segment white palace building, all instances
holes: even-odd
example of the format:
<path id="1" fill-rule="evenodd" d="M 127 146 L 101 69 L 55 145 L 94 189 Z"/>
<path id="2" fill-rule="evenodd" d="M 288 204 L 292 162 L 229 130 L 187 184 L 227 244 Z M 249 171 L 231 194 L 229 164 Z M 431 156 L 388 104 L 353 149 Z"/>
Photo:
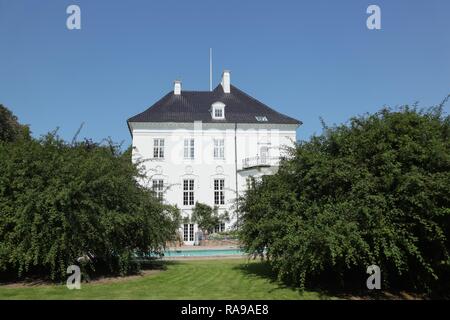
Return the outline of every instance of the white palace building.
<path id="1" fill-rule="evenodd" d="M 248 176 L 258 177 L 276 172 L 280 158 L 285 154 L 285 146 L 293 146 L 296 140 L 296 131 L 301 122 L 276 111 L 230 84 L 230 72 L 224 70 L 221 83 L 211 91 L 182 91 L 180 80 L 174 82 L 174 89 L 145 111 L 127 120 L 132 138 L 134 161 L 142 161 L 150 180 L 150 185 L 162 201 L 179 207 L 184 217 L 189 217 L 196 202 L 204 203 L 229 213 L 231 220 L 216 226 L 215 232 L 227 230 L 236 223 L 235 200 L 246 189 Z M 186 223 L 179 227 L 185 244 L 191 245 L 197 242 L 197 224 Z"/>

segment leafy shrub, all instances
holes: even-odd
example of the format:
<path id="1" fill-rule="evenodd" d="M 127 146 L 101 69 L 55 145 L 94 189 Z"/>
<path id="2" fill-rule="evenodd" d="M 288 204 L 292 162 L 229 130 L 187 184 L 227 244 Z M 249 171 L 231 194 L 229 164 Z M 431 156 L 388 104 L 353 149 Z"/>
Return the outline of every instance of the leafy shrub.
<path id="1" fill-rule="evenodd" d="M 226 231 L 210 234 L 208 237 L 209 240 L 237 240 L 238 238 L 238 232 L 235 230 L 231 230 L 233 231 Z"/>
<path id="2" fill-rule="evenodd" d="M 0 271 L 14 273 L 20 276 L 37 273 L 48 275 L 53 279 L 66 278 L 66 268 L 72 264 L 79 264 L 78 258 L 82 257 L 92 262 L 87 264 L 85 272 L 101 271 L 119 273 L 126 273 L 136 268 L 133 257 L 142 256 L 151 252 L 160 254 L 166 242 L 173 239 L 179 225 L 178 210 L 173 207 L 161 204 L 154 196 L 152 192 L 140 186 L 137 181 L 143 177 L 131 160 L 130 151 L 122 153 L 117 145 L 110 143 L 100 145 L 87 140 L 83 142 L 67 144 L 52 133 L 39 140 L 20 140 L 13 143 L 0 143 Z"/>
<path id="3" fill-rule="evenodd" d="M 335 283 L 345 287 L 352 283 L 364 289 L 367 266 L 374 264 L 380 266 L 385 287 L 391 287 L 433 291 L 438 289 L 449 291 L 450 191 L 450 117 L 443 115 L 443 105 L 426 110 L 406 106 L 394 111 L 385 108 L 375 114 L 352 118 L 348 124 L 325 129 L 322 135 L 312 137 L 310 141 L 299 143 L 292 151 L 292 157 L 282 163 L 277 174 L 265 177 L 260 181 L 250 181 L 250 188 L 241 202 L 242 222 L 241 239 L 247 251 L 260 256 L 267 248 L 267 258 L 280 278 L 303 287 L 313 285 L 328 285 L 333 278 Z"/>
<path id="4" fill-rule="evenodd" d="M 229 221 L 228 212 L 223 213 L 219 213 L 219 210 L 217 206 L 213 207 L 203 203 L 196 202 L 194 207 L 192 211 L 191 222 L 198 224 L 199 229 L 205 232 L 209 233 L 220 223 L 225 221 Z"/>

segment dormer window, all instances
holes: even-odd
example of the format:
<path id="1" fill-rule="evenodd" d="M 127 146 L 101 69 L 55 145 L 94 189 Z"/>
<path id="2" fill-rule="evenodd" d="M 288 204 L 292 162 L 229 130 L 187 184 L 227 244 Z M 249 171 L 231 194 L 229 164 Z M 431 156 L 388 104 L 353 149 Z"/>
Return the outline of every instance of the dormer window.
<path id="1" fill-rule="evenodd" d="M 221 108 L 216 108 L 214 111 L 214 118 L 223 118 L 223 109 Z"/>
<path id="2" fill-rule="evenodd" d="M 225 118 L 225 104 L 221 102 L 216 102 L 212 104 L 211 114 L 213 119 L 218 120 L 224 120 Z"/>
<path id="3" fill-rule="evenodd" d="M 259 122 L 267 122 L 268 120 L 266 116 L 255 116 L 256 120 Z"/>

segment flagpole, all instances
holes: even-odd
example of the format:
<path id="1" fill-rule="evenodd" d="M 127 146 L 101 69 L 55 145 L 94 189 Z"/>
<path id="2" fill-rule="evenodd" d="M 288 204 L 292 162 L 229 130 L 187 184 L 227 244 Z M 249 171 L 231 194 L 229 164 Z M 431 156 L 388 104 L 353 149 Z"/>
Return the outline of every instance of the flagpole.
<path id="1" fill-rule="evenodd" d="M 212 91 L 212 48 L 210 48 L 210 91 Z"/>

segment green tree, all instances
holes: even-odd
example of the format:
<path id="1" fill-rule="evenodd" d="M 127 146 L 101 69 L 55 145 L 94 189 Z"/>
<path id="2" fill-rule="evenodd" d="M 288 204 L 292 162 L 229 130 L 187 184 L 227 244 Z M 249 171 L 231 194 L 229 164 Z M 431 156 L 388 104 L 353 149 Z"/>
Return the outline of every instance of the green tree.
<path id="1" fill-rule="evenodd" d="M 0 142 L 11 142 L 16 140 L 20 138 L 29 137 L 29 130 L 28 126 L 23 125 L 19 124 L 17 117 L 8 109 L 1 104 L 0 105 Z"/>
<path id="2" fill-rule="evenodd" d="M 82 257 L 91 262 L 84 266 L 86 273 L 101 272 L 127 273 L 136 269 L 135 258 L 146 256 L 150 253 L 161 254 L 167 241 L 173 240 L 180 223 L 178 209 L 160 203 L 154 196 L 153 192 L 141 186 L 138 182 L 145 177 L 132 162 L 130 152 L 122 153 L 117 145 L 110 143 L 98 144 L 88 140 L 68 144 L 52 133 L 40 139 L 19 140 L 14 143 L 0 143 L 0 270 L 22 276 L 33 274 L 49 275 L 52 279 L 66 278 L 66 268 L 70 265 L 80 263 L 78 258 Z"/>
<path id="3" fill-rule="evenodd" d="M 220 223 L 228 221 L 229 217 L 227 212 L 220 214 L 217 206 L 213 207 L 202 203 L 196 202 L 195 206 L 192 212 L 191 220 L 193 223 L 197 223 L 199 228 L 206 234 L 208 234 L 212 230 Z"/>
<path id="4" fill-rule="evenodd" d="M 351 118 L 348 124 L 325 129 L 322 135 L 312 137 L 309 141 L 299 143 L 291 152 L 291 158 L 282 163 L 277 174 L 265 177 L 260 181 L 251 181 L 249 190 L 241 201 L 242 225 L 240 236 L 247 250 L 256 255 L 265 255 L 280 278 L 302 286 L 336 284 L 346 287 L 354 283 L 360 288 L 365 286 L 366 268 L 373 264 L 380 266 L 385 286 L 432 291 L 439 289 L 449 291 L 450 254 L 450 117 L 443 114 L 443 105 L 425 110 L 418 110 L 416 106 L 405 106 L 397 110 L 383 109 L 374 114 Z"/>

